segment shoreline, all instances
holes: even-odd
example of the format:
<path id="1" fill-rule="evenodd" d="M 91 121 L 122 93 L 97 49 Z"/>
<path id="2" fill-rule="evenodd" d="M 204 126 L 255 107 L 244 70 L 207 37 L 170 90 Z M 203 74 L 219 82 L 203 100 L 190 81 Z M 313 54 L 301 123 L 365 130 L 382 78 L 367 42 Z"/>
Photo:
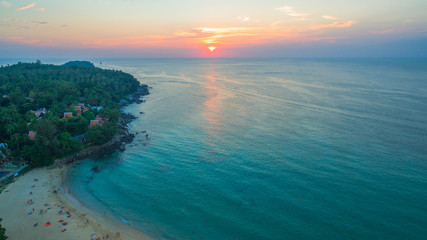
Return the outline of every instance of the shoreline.
<path id="1" fill-rule="evenodd" d="M 149 236 L 125 224 L 117 222 L 106 216 L 99 215 L 87 208 L 76 198 L 72 194 L 68 193 L 68 188 L 64 184 L 65 175 L 70 165 L 65 166 L 67 167 L 51 169 L 45 168 L 34 169 L 19 178 L 14 182 L 8 185 L 0 195 L 0 215 L 3 219 L 2 224 L 6 229 L 6 234 L 11 240 L 18 239 L 44 239 L 48 240 L 65 239 L 102 239 L 108 237 L 108 239 L 124 239 L 135 240 L 140 239 L 153 240 Z M 66 226 L 62 224 L 61 220 L 67 223 Z M 26 204 L 31 199 L 32 204 Z M 50 222 L 49 226 L 43 225 Z M 66 212 L 70 212 L 69 216 Z"/>
<path id="2" fill-rule="evenodd" d="M 71 168 L 76 164 L 70 164 L 65 167 L 62 177 L 62 185 L 64 188 L 64 193 L 62 197 L 67 201 L 72 204 L 75 208 L 97 219 L 100 224 L 108 229 L 115 230 L 112 232 L 124 232 L 122 239 L 133 239 L 156 240 L 144 232 L 133 227 L 129 224 L 123 222 L 118 219 L 122 219 L 117 216 L 110 213 L 104 214 L 86 205 L 86 203 L 79 198 L 74 192 L 70 190 L 70 186 L 66 184 L 66 178 L 67 172 Z"/>
<path id="3" fill-rule="evenodd" d="M 130 98 L 132 98 L 128 100 L 124 100 L 120 104 L 120 116 L 117 127 L 117 132 L 112 139 L 105 143 L 104 144 L 88 147 L 81 150 L 68 156 L 66 156 L 60 159 L 56 159 L 52 165 L 47 167 L 54 168 L 65 166 L 71 164 L 75 162 L 96 156 L 101 156 L 110 154 L 117 150 L 122 151 L 126 150 L 126 144 L 131 143 L 136 135 L 138 135 L 138 132 L 134 133 L 130 132 L 128 125 L 135 119 L 138 117 L 130 113 L 126 113 L 122 111 L 124 107 L 133 104 L 140 104 L 146 101 L 140 99 L 145 96 L 149 95 L 149 87 L 145 88 L 140 86 Z"/>
<path id="4" fill-rule="evenodd" d="M 61 159 L 56 159 L 53 165 L 47 167 L 31 169 L 27 173 L 16 178 L 4 188 L 0 195 L 0 218 L 4 218 L 1 225 L 6 228 L 6 235 L 10 240 L 19 239 L 86 239 L 90 240 L 107 239 L 152 240 L 148 235 L 134 228 L 111 217 L 104 216 L 89 208 L 74 195 L 65 184 L 66 172 L 77 162 L 100 154 L 105 155 L 117 151 L 124 151 L 126 144 L 130 143 L 138 132 L 134 133 L 130 132 L 128 124 L 138 117 L 132 114 L 122 112 L 124 107 L 134 103 L 139 104 L 145 101 L 140 99 L 150 93 L 140 86 L 132 96 L 132 100 L 128 100 L 121 104 L 120 115 L 117 134 L 111 140 L 104 144 L 87 148 Z M 66 209 L 72 214 L 64 216 L 58 212 Z"/>

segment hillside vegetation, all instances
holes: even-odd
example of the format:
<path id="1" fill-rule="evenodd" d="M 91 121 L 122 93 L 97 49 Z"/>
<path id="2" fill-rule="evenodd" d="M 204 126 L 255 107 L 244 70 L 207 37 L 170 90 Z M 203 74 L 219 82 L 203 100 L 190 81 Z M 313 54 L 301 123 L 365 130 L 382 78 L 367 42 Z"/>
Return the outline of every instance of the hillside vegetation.
<path id="1" fill-rule="evenodd" d="M 26 162 L 35 166 L 50 165 L 55 158 L 63 157 L 91 145 L 104 143 L 111 139 L 117 131 L 117 123 L 119 119 L 119 102 L 130 97 L 138 89 L 148 94 L 148 87 L 139 83 L 132 75 L 116 70 L 107 70 L 94 67 L 92 63 L 75 61 L 61 66 L 37 63 L 22 63 L 0 67 L 0 143 L 6 143 L 8 148 L 1 148 L 3 158 L 12 159 L 19 162 Z M 90 127 L 91 121 L 99 118 L 98 125 Z M 72 117 L 64 117 L 65 112 L 72 113 Z M 81 113 L 77 110 L 80 103 Z M 30 131 L 34 133 L 32 139 Z"/>

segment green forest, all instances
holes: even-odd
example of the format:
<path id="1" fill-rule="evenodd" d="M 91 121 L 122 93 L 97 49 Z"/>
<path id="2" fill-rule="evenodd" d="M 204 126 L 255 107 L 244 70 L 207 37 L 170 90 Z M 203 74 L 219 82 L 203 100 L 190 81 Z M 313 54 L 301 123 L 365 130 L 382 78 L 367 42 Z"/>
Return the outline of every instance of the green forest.
<path id="1" fill-rule="evenodd" d="M 55 159 L 69 155 L 89 146 L 101 144 L 110 140 L 117 133 L 117 124 L 120 116 L 119 109 L 119 102 L 128 99 L 135 91 L 141 87 L 148 92 L 148 87 L 139 83 L 132 75 L 116 70 L 107 70 L 94 67 L 92 63 L 83 61 L 70 62 L 61 66 L 42 63 L 38 61 L 34 63 L 18 63 L 13 65 L 0 67 L 0 143 L 7 147 L 0 148 L 2 160 L 6 158 L 15 162 L 27 163 L 35 167 L 49 165 L 53 163 Z"/>

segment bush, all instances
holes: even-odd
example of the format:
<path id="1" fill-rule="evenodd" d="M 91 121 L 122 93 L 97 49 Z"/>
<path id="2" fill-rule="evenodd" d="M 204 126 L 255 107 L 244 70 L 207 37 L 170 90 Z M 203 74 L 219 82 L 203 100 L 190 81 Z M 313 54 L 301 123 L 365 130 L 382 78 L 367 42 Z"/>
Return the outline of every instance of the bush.
<path id="1" fill-rule="evenodd" d="M 7 229 L 3 228 L 1 224 L 2 218 L 0 218 L 0 240 L 6 240 L 8 238 L 5 234 L 6 230 Z"/>

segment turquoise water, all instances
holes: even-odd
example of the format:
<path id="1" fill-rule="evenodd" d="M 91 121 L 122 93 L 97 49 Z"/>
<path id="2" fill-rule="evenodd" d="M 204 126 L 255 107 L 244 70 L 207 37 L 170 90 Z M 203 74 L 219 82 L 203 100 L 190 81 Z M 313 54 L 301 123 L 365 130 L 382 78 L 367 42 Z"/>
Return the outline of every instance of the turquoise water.
<path id="1" fill-rule="evenodd" d="M 68 181 L 73 192 L 89 207 L 127 221 L 132 226 L 161 239 L 425 239 L 427 234 L 427 59 L 273 60 L 206 59 L 202 60 L 113 60 L 103 59 L 101 67 L 121 69 L 134 75 L 140 81 L 153 87 L 144 104 L 128 106 L 125 110 L 140 117 L 131 124 L 132 131 L 148 131 L 149 139 L 140 133 L 124 152 L 103 158 L 84 161 L 69 172 Z M 89 169 L 100 164 L 103 168 L 98 174 Z"/>

